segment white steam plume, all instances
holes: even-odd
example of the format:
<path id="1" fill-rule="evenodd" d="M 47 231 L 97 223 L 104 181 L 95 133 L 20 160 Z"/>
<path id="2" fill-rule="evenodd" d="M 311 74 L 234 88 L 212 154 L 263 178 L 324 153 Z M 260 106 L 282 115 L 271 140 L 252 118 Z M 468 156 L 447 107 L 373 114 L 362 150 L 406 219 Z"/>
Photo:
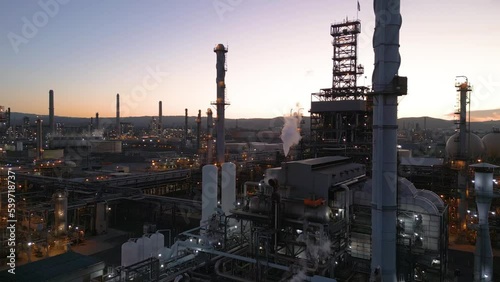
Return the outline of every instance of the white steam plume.
<path id="1" fill-rule="evenodd" d="M 281 135 L 281 139 L 283 142 L 283 148 L 285 156 L 287 156 L 292 145 L 297 145 L 301 138 L 300 132 L 299 128 L 302 116 L 299 108 L 297 111 L 289 116 L 284 116 L 284 124 Z"/>

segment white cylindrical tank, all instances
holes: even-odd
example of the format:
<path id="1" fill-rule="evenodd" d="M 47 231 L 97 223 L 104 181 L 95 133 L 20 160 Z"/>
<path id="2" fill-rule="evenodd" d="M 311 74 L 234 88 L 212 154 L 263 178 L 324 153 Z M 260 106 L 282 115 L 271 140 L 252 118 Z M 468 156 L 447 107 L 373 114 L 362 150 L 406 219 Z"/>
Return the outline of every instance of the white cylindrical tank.
<path id="1" fill-rule="evenodd" d="M 200 224 L 204 225 L 215 211 L 217 206 L 218 194 L 218 170 L 217 166 L 213 165 L 205 165 L 202 169 L 202 216 Z"/>
<path id="2" fill-rule="evenodd" d="M 152 243 L 150 238 L 146 236 L 142 236 L 144 237 L 138 238 L 136 244 L 137 242 L 138 255 L 139 261 L 141 261 L 149 258 L 152 257 Z"/>
<path id="3" fill-rule="evenodd" d="M 221 207 L 227 216 L 230 210 L 234 209 L 235 205 L 234 204 L 236 200 L 236 167 L 234 163 L 222 163 L 222 172 L 221 181 L 222 179 L 221 188 Z"/>
<path id="4" fill-rule="evenodd" d="M 156 257 L 158 257 L 158 256 L 163 248 L 164 248 L 164 236 L 162 233 L 156 232 L 150 236 L 152 249 L 152 255 Z"/>
<path id="5" fill-rule="evenodd" d="M 139 260 L 138 247 L 137 243 L 132 241 L 129 241 L 122 244 L 121 251 L 121 266 L 128 266 L 137 263 Z"/>
<path id="6" fill-rule="evenodd" d="M 53 194 L 54 208 L 54 216 L 55 220 L 54 222 L 55 228 L 54 233 L 55 231 L 55 236 L 65 235 L 67 231 L 67 192 L 61 190 Z"/>

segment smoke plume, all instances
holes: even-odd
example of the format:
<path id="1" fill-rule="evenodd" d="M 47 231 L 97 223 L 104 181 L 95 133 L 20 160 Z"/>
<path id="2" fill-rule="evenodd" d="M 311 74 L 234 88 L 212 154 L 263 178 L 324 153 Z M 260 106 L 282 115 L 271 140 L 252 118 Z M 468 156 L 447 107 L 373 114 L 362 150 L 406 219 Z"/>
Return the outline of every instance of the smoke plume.
<path id="1" fill-rule="evenodd" d="M 284 116 L 284 124 L 281 135 L 281 139 L 283 142 L 283 148 L 285 156 L 287 156 L 292 145 L 297 145 L 301 138 L 300 132 L 299 128 L 302 116 L 300 109 L 294 113 L 289 116 Z"/>

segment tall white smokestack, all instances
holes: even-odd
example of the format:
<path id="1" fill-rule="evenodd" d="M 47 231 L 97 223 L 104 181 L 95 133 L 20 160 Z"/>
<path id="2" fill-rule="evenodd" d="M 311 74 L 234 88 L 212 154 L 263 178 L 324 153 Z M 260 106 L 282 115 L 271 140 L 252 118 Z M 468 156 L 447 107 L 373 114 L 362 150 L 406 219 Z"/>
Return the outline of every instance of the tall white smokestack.
<path id="1" fill-rule="evenodd" d="M 49 90 L 49 133 L 52 135 L 56 134 L 55 133 L 55 129 L 54 108 L 54 92 L 53 90 Z"/>
<path id="2" fill-rule="evenodd" d="M 116 132 L 117 136 L 120 136 L 121 134 L 120 117 L 120 97 L 118 93 L 116 96 L 116 125 L 115 123 L 116 128 Z"/>
<path id="3" fill-rule="evenodd" d="M 398 95 L 407 94 L 404 86 L 405 78 L 396 77 L 400 65 L 399 42 L 399 32 L 401 25 L 400 0 L 374 0 L 375 22 L 376 20 L 373 42 L 375 57 L 375 66 L 372 79 L 373 91 L 373 137 L 372 216 L 372 258 L 371 263 L 372 275 L 378 267 L 383 281 L 396 281 L 397 268 L 396 268 L 397 180 L 397 104 Z"/>
<path id="4" fill-rule="evenodd" d="M 225 76 L 226 68 L 225 55 L 228 51 L 223 44 L 219 44 L 213 49 L 216 54 L 217 62 L 216 66 L 217 72 L 216 82 L 217 88 L 217 99 L 215 103 L 217 110 L 217 119 L 216 130 L 217 134 L 216 143 L 217 163 L 220 164 L 225 163 L 225 106 L 228 105 L 225 100 Z"/>

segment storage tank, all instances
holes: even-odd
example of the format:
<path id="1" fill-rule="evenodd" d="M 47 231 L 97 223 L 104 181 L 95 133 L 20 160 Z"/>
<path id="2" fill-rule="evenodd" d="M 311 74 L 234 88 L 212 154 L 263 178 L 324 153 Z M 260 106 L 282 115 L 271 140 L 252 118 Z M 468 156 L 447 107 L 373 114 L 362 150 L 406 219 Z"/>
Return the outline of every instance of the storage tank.
<path id="1" fill-rule="evenodd" d="M 466 150 L 468 151 L 467 158 L 480 158 L 484 151 L 484 146 L 482 140 L 476 134 L 470 133 L 470 139 L 468 134 L 466 137 Z M 456 133 L 450 137 L 447 141 L 446 146 L 446 152 L 448 157 L 454 159 L 459 157 L 460 151 L 459 133 Z M 470 140 L 470 147 L 469 144 L 469 138 Z"/>
<path id="2" fill-rule="evenodd" d="M 136 242 L 132 241 L 129 241 L 122 244 L 121 251 L 121 266 L 128 266 L 137 263 L 139 260 L 138 255 L 138 246 Z"/>
<path id="3" fill-rule="evenodd" d="M 485 149 L 485 156 L 493 159 L 500 158 L 500 131 L 498 130 L 494 130 L 494 131 L 485 135 L 482 139 Z"/>
<path id="4" fill-rule="evenodd" d="M 161 253 L 161 251 L 164 247 L 164 236 L 162 233 L 156 232 L 150 236 L 152 252 L 152 255 L 156 257 Z"/>
<path id="5" fill-rule="evenodd" d="M 151 239 L 147 236 L 144 236 L 136 240 L 136 242 L 139 256 L 138 254 L 139 261 L 141 261 L 149 258 L 152 257 L 152 243 Z"/>

